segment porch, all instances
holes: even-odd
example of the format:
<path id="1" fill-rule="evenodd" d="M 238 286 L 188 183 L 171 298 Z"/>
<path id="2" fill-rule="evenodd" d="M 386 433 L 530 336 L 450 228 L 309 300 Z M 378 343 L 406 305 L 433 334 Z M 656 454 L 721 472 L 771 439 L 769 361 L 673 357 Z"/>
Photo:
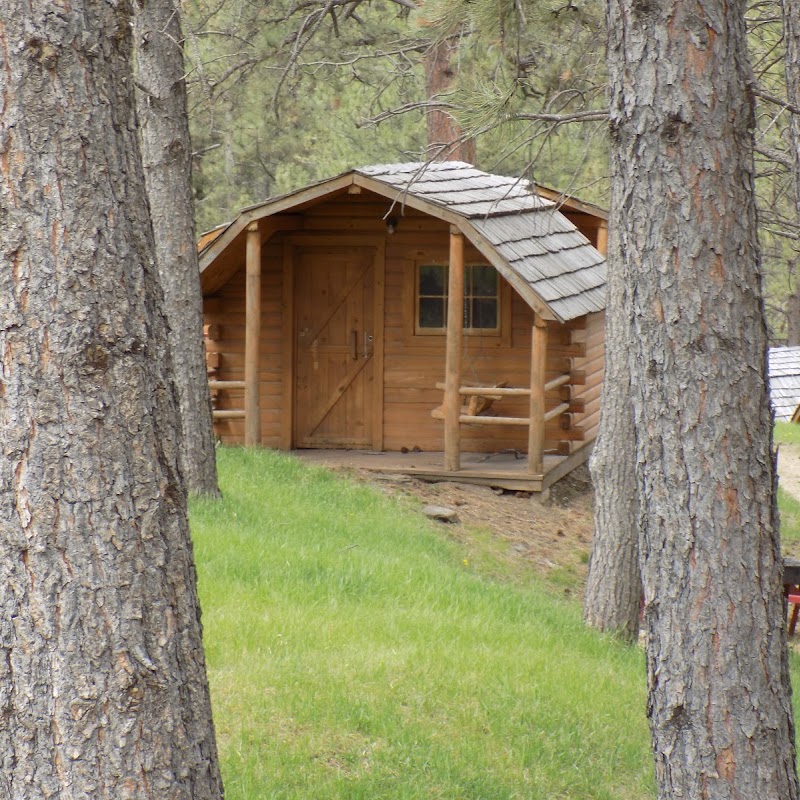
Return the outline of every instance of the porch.
<path id="1" fill-rule="evenodd" d="M 383 473 L 408 475 L 427 481 L 449 481 L 490 486 L 513 491 L 526 491 L 534 493 L 544 493 L 556 482 L 577 467 L 586 462 L 591 452 L 593 442 L 589 443 L 567 456 L 545 454 L 543 461 L 543 473 L 535 474 L 530 473 L 527 455 L 515 452 L 483 453 L 461 453 L 460 470 L 448 470 L 443 467 L 444 452 L 382 452 L 362 450 L 329 450 L 314 449 L 292 450 L 292 455 L 307 463 L 338 468 L 351 468 Z"/>

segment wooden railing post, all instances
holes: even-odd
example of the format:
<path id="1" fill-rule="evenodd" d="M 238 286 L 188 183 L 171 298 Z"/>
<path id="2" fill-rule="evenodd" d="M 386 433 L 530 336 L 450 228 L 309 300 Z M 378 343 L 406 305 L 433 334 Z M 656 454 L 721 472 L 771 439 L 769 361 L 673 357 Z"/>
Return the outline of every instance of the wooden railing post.
<path id="1" fill-rule="evenodd" d="M 547 347 L 547 322 L 536 315 L 532 331 L 531 358 L 530 412 L 529 439 L 528 443 L 529 463 L 529 473 L 539 475 L 543 474 L 543 455 L 545 436 L 545 391 Z"/>
<path id="2" fill-rule="evenodd" d="M 446 342 L 446 365 L 444 407 L 445 470 L 456 471 L 460 469 L 460 457 L 461 361 L 463 325 L 464 267 L 464 252 L 463 235 L 455 226 L 451 226 L 450 235 L 447 327 Z"/>
<path id="3" fill-rule="evenodd" d="M 253 222 L 247 227 L 246 244 L 246 321 L 245 346 L 245 447 L 258 447 L 261 443 L 260 382 L 259 368 L 260 364 L 261 302 L 261 247 L 262 241 L 259 222 Z"/>

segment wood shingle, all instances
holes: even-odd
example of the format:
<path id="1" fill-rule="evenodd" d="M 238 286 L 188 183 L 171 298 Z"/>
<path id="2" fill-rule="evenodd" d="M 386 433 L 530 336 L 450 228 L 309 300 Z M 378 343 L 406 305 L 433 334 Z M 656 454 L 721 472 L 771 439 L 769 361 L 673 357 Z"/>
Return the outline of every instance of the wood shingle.
<path id="1" fill-rule="evenodd" d="M 768 354 L 770 395 L 775 414 L 775 419 L 781 421 L 790 421 L 800 402 L 800 347 L 776 347 L 770 349 Z"/>

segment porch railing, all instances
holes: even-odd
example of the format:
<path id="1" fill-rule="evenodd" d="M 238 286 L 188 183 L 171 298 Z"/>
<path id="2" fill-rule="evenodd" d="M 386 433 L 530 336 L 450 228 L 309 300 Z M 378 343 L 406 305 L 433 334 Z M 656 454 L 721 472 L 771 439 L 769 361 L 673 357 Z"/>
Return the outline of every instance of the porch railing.
<path id="1" fill-rule="evenodd" d="M 531 428 L 532 424 L 543 430 L 545 424 L 557 418 L 561 418 L 561 427 L 567 430 L 572 427 L 572 416 L 570 412 L 579 410 L 579 403 L 563 399 L 558 405 L 544 412 L 539 419 L 532 420 L 530 415 L 525 417 L 462 413 L 459 416 L 459 424 L 495 426 L 515 426 Z M 499 400 L 505 397 L 523 397 L 530 398 L 532 389 L 523 387 L 491 386 L 459 386 L 459 395 L 463 397 L 477 397 L 492 401 Z M 569 398 L 571 384 L 582 382 L 582 376 L 573 372 L 566 372 L 543 384 L 543 395 L 566 387 L 566 394 Z M 432 418 L 445 420 L 445 415 L 442 406 L 431 411 Z M 537 466 L 541 469 L 541 455 L 531 460 L 529 455 L 530 466 L 535 470 Z M 443 381 L 435 384 L 437 389 L 444 391 L 447 386 Z"/>

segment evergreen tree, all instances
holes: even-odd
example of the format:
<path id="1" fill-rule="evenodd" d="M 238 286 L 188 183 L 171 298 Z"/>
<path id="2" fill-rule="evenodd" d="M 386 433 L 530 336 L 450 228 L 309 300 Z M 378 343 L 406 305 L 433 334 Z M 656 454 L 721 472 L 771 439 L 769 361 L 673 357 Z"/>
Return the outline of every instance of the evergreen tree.
<path id="1" fill-rule="evenodd" d="M 140 0 L 134 22 L 138 122 L 147 195 L 155 237 L 156 256 L 164 298 L 180 422 L 179 462 L 189 492 L 212 496 L 218 496 L 216 458 L 203 333 L 203 314 L 194 223 L 194 209 L 191 179 L 191 148 L 189 136 L 180 14 L 175 0 Z"/>
<path id="2" fill-rule="evenodd" d="M 217 800 L 222 794 L 205 668 L 185 494 L 177 465 L 177 424 L 167 342 L 135 124 L 129 3 L 75 0 L 55 11 L 47 3 L 7 0 L 3 4 L 0 139 L 0 316 L 2 458 L 0 468 L 0 785 L 16 800 L 56 797 L 174 798 Z"/>
<path id="3" fill-rule="evenodd" d="M 685 0 L 646 5 L 636 0 L 611 0 L 608 16 L 613 188 L 610 224 L 624 236 L 621 252 L 629 333 L 628 354 L 636 435 L 636 469 L 642 525 L 641 554 L 647 640 L 648 700 L 659 798 L 794 798 L 798 796 L 778 530 L 774 499 L 774 472 L 765 361 L 767 340 L 760 287 L 753 158 L 754 110 L 743 3 L 706 2 L 701 8 Z"/>

